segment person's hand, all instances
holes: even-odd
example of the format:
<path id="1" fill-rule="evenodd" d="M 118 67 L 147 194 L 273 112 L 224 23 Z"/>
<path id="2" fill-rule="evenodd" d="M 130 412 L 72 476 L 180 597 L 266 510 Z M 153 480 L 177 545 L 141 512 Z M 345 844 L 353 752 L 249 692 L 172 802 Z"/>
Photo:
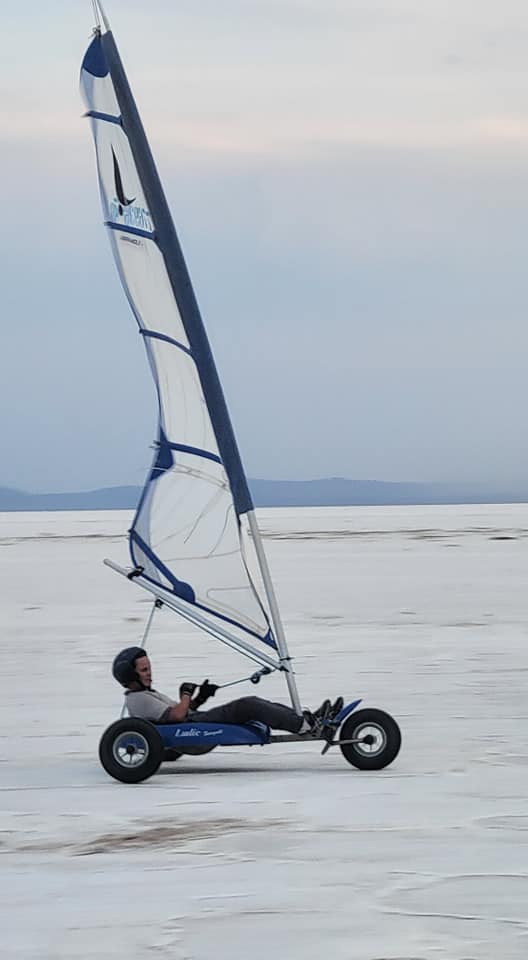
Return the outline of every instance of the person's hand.
<path id="1" fill-rule="evenodd" d="M 180 687 L 179 691 L 180 699 L 185 695 L 192 699 L 193 695 L 197 688 L 197 684 L 190 682 L 184 682 Z"/>
<path id="2" fill-rule="evenodd" d="M 202 682 L 199 688 L 199 697 L 207 699 L 214 696 L 219 688 L 218 685 L 211 683 L 207 679 Z"/>
<path id="3" fill-rule="evenodd" d="M 217 686 L 219 685 L 211 684 L 207 678 L 201 685 L 193 703 L 193 707 L 197 708 L 203 705 L 210 697 L 214 696 L 219 687 Z"/>

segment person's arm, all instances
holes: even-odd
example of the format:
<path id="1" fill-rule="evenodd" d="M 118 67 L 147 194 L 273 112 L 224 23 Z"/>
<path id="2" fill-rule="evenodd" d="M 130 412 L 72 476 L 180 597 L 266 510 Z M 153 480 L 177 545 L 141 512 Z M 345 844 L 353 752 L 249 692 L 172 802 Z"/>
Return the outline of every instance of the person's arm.
<path id="1" fill-rule="evenodd" d="M 190 683 L 184 683 L 180 689 L 180 701 L 164 713 L 164 722 L 175 723 L 184 721 L 189 711 L 193 695 L 196 688 L 196 684 Z"/>

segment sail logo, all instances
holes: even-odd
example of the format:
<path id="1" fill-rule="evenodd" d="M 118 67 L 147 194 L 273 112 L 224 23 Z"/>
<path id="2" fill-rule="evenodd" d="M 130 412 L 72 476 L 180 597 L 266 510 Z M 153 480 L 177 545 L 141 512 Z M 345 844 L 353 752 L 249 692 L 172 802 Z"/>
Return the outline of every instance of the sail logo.
<path id="1" fill-rule="evenodd" d="M 119 213 L 122 214 L 123 212 L 122 208 L 133 204 L 135 199 L 136 198 L 128 199 L 126 198 L 124 193 L 121 174 L 118 162 L 114 151 L 112 147 L 112 152 L 114 173 L 114 177 L 116 193 L 119 203 Z"/>
<path id="2" fill-rule="evenodd" d="M 153 233 L 154 229 L 151 217 L 149 211 L 142 207 L 136 206 L 130 206 L 123 209 L 115 198 L 109 205 L 109 217 L 111 221 L 120 224 L 144 231 L 149 233 Z"/>
<path id="3" fill-rule="evenodd" d="M 115 197 L 109 202 L 109 209 L 110 219 L 115 222 L 130 227 L 148 232 L 154 232 L 153 224 L 149 211 L 143 207 L 135 204 L 135 197 L 128 198 L 125 193 L 119 163 L 112 147 L 113 168 L 115 191 Z"/>

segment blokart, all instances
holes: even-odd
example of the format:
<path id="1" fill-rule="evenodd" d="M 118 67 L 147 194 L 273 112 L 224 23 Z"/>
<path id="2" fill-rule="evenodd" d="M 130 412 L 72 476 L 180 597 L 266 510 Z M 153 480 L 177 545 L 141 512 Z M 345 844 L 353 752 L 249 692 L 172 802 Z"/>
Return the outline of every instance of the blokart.
<path id="1" fill-rule="evenodd" d="M 143 339 L 157 392 L 159 421 L 153 461 L 129 533 L 130 569 L 105 561 L 111 567 L 154 596 L 147 632 L 155 609 L 161 604 L 263 667 L 261 673 L 281 670 L 286 680 L 293 709 L 302 712 L 293 669 L 251 495 L 215 363 L 190 278 L 150 148 L 109 23 L 100 0 L 93 0 L 96 25 L 81 68 L 81 86 L 94 138 L 104 221 L 122 285 Z M 142 781 L 155 773 L 165 758 L 207 753 L 221 746 L 262 746 L 309 739 L 295 734 L 275 735 L 258 723 L 217 726 L 196 722 L 162 726 L 124 716 L 104 731 L 99 756 L 107 773 L 127 783 Z M 347 705 L 321 733 L 322 754 L 338 746 L 346 760 L 358 769 L 375 770 L 386 766 L 397 756 L 401 737 L 396 721 L 379 709 L 358 709 L 359 699 Z M 272 390 L 270 370 L 255 374 L 251 389 Z M 135 396 L 129 399 L 130 421 L 133 428 L 135 407 L 142 399 Z"/>

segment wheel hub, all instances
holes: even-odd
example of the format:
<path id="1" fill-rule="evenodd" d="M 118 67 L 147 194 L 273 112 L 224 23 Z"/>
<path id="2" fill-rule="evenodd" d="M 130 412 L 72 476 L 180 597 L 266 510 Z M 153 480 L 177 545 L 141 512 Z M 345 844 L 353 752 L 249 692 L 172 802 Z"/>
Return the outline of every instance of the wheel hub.
<path id="1" fill-rule="evenodd" d="M 142 734 L 136 733 L 125 732 L 116 737 L 112 749 L 112 753 L 115 760 L 119 765 L 128 768 L 138 766 L 144 763 L 147 759 L 149 755 L 149 748 L 147 740 Z"/>
<path id="2" fill-rule="evenodd" d="M 371 757 L 375 756 L 380 753 L 385 749 L 387 742 L 386 734 L 382 727 L 372 723 L 360 727 L 354 731 L 354 738 L 357 738 L 357 742 L 353 748 L 362 754 Z"/>

